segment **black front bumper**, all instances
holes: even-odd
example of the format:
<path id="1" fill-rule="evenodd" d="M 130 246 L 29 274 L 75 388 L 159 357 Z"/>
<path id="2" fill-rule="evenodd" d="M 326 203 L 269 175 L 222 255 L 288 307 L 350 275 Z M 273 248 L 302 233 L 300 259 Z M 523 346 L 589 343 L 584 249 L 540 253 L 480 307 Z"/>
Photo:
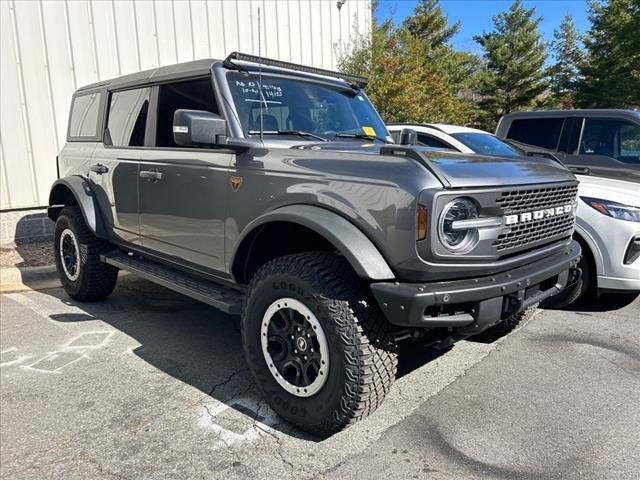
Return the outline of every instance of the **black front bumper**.
<path id="1" fill-rule="evenodd" d="M 572 241 L 569 245 L 557 253 L 531 264 L 490 276 L 454 281 L 427 283 L 375 283 L 371 285 L 372 292 L 390 323 L 398 326 L 432 328 L 444 327 L 461 329 L 476 333 L 520 311 L 528 306 L 554 295 L 580 278 L 580 270 L 576 267 L 582 253 L 578 242 Z"/>

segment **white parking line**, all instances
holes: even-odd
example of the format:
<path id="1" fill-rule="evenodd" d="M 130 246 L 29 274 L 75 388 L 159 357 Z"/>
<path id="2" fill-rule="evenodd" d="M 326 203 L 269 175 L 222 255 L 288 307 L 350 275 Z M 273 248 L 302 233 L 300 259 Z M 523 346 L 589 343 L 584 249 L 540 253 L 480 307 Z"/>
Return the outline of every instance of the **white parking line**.
<path id="1" fill-rule="evenodd" d="M 10 347 L 0 352 L 0 367 L 5 367 L 13 365 L 22 363 L 32 357 L 32 355 L 21 355 L 10 360 L 6 360 L 6 358 L 11 355 L 7 355 L 19 350 L 15 347 Z"/>

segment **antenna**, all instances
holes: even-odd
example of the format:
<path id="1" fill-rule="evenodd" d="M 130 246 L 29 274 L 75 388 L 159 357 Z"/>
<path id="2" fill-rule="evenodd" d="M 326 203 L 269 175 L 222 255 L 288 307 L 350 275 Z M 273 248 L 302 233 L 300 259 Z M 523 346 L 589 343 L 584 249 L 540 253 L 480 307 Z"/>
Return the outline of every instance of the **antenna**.
<path id="1" fill-rule="evenodd" d="M 261 11 L 259 6 L 257 11 L 258 15 L 258 46 L 259 68 L 259 79 L 258 84 L 260 95 L 260 140 L 263 144 L 263 132 L 264 128 L 263 123 L 263 101 L 265 104 L 262 88 L 262 69 L 261 46 Z"/>

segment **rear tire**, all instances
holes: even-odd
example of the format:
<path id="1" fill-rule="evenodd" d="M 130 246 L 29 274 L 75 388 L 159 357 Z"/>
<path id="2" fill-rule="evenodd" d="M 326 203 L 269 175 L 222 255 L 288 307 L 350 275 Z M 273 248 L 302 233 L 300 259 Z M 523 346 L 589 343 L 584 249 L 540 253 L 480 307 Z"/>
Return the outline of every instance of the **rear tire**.
<path id="1" fill-rule="evenodd" d="M 63 209 L 56 221 L 54 239 L 54 255 L 57 269 L 63 288 L 72 298 L 82 301 L 88 301 L 100 299 L 109 295 L 115 287 L 119 270 L 100 261 L 100 255 L 114 248 L 109 243 L 96 237 L 86 224 L 80 208 L 76 206 L 70 206 Z"/>
<path id="2" fill-rule="evenodd" d="M 391 325 L 387 322 L 364 282 L 357 276 L 343 257 L 327 252 L 307 252 L 274 259 L 261 267 L 252 280 L 243 305 L 242 334 L 247 361 L 257 384 L 273 409 L 287 421 L 314 435 L 326 437 L 371 414 L 382 402 L 395 379 L 397 368 L 397 355 L 391 333 Z M 306 367 L 307 352 L 311 367 Z"/>

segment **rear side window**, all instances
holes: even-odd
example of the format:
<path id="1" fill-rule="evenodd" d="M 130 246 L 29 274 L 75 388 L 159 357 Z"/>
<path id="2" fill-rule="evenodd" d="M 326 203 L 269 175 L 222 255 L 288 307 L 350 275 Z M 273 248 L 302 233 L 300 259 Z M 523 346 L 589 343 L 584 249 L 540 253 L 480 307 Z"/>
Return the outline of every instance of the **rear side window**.
<path id="1" fill-rule="evenodd" d="M 507 138 L 526 144 L 536 146 L 550 150 L 556 150 L 561 134 L 564 122 L 564 118 L 534 118 L 530 119 L 517 119 L 512 122 L 507 134 Z"/>
<path id="2" fill-rule="evenodd" d="M 111 94 L 107 126 L 108 138 L 112 146 L 144 146 L 145 133 L 149 101 L 150 88 L 142 88 L 123 91 L 118 91 Z"/>
<path id="3" fill-rule="evenodd" d="M 74 97 L 72 105 L 69 125 L 68 136 L 70 141 L 96 138 L 98 132 L 98 125 L 102 101 L 104 93 L 94 93 Z"/>
<path id="4" fill-rule="evenodd" d="M 173 117 L 176 110 L 181 109 L 201 110 L 216 114 L 218 114 L 211 77 L 200 79 L 161 85 L 159 94 L 157 120 L 156 146 L 161 147 L 181 147 L 174 142 L 173 133 Z"/>
<path id="5" fill-rule="evenodd" d="M 422 133 L 417 134 L 418 143 L 419 145 L 437 148 L 444 149 L 454 149 L 449 145 L 444 142 L 429 135 Z"/>

